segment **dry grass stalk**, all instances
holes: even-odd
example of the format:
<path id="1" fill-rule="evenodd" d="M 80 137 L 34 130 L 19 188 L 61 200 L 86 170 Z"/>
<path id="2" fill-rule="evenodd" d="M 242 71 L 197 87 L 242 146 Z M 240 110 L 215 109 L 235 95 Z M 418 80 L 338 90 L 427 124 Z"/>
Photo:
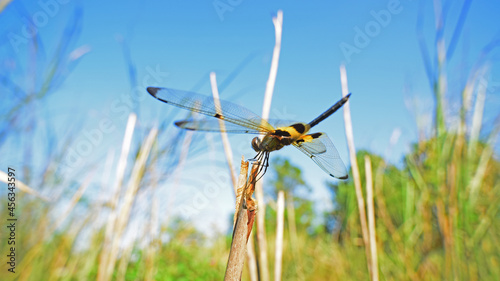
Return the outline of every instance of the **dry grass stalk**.
<path id="1" fill-rule="evenodd" d="M 35 245 L 31 247 L 24 257 L 23 260 L 27 266 L 24 267 L 20 275 L 19 280 L 28 280 L 31 275 L 31 268 L 30 266 L 37 257 L 40 257 L 41 253 L 44 249 L 43 245 L 48 237 L 52 237 L 57 229 L 64 221 L 68 217 L 70 213 L 74 208 L 86 189 L 92 181 L 93 171 L 87 175 L 85 180 L 75 193 L 70 201 L 70 205 L 63 215 L 49 228 L 47 232 L 38 232 L 39 238 Z M 73 233 L 69 232 L 67 237 L 72 237 L 69 239 L 73 242 L 79 231 L 85 224 L 81 224 Z M 39 226 L 44 226 L 48 222 L 42 222 Z"/>
<path id="2" fill-rule="evenodd" d="M 287 216 L 287 220 L 289 228 L 290 248 L 294 259 L 297 266 L 297 275 L 300 279 L 304 279 L 304 273 L 303 271 L 304 265 L 302 257 L 300 253 L 301 242 L 298 237 L 297 233 L 297 229 L 295 219 L 296 215 L 295 214 L 294 198 L 292 193 L 288 193 L 285 198 L 286 202 Z"/>
<path id="3" fill-rule="evenodd" d="M 132 254 L 134 247 L 134 243 L 131 243 L 128 245 L 122 250 L 116 272 L 116 281 L 124 281 L 126 277 L 127 268 L 129 264 Z"/>
<path id="4" fill-rule="evenodd" d="M 269 76 L 266 86 L 265 94 L 262 113 L 262 118 L 266 120 L 269 118 L 269 114 L 278 68 L 281 45 L 283 18 L 283 12 L 279 9 L 276 17 L 273 17 L 273 22 L 275 29 L 275 43 Z M 267 243 L 265 233 L 265 204 L 262 185 L 262 181 L 256 182 L 256 198 L 260 205 L 260 212 L 257 213 L 257 240 L 259 251 L 259 263 L 260 277 L 262 281 L 270 281 L 268 266 L 267 253 Z"/>
<path id="5" fill-rule="evenodd" d="M 148 235 L 150 240 L 146 249 L 145 277 L 146 281 L 154 280 L 155 270 L 155 259 L 157 243 L 158 240 L 157 233 L 159 218 L 158 214 L 159 208 L 158 198 L 155 194 L 157 183 L 156 169 L 153 169 L 153 177 L 154 179 L 152 183 L 153 184 L 152 197 L 151 211 Z"/>
<path id="6" fill-rule="evenodd" d="M 478 142 L 481 129 L 485 101 L 487 86 L 488 81 L 481 76 L 478 79 L 479 81 L 477 89 L 476 103 L 475 104 L 470 133 L 470 139 L 469 137 L 470 143 L 468 149 L 468 157 L 472 157 L 476 152 L 477 142 Z"/>
<path id="7" fill-rule="evenodd" d="M 230 175 L 232 181 L 233 187 L 237 188 L 236 187 L 236 177 L 233 168 L 233 155 L 229 140 L 225 131 L 225 125 L 223 120 L 219 119 L 219 124 L 221 131 L 221 137 L 228 166 Z M 216 78 L 216 74 L 211 71 L 210 76 L 211 87 L 215 106 L 219 114 L 223 116 L 223 112 L 219 112 L 221 108 L 219 95 Z M 236 195 L 236 189 L 234 189 Z"/>
<path id="8" fill-rule="evenodd" d="M 284 216 L 285 202 L 284 191 L 280 190 L 278 193 L 277 202 L 277 218 L 276 235 L 275 258 L 275 263 L 274 280 L 277 281 L 281 280 L 282 270 L 282 265 L 283 245 L 284 223 Z"/>
<path id="9" fill-rule="evenodd" d="M 253 164 L 249 179 L 247 180 L 248 163 L 242 160 L 239 180 L 238 193 L 236 216 L 233 231 L 232 241 L 224 280 L 240 280 L 244 264 L 244 259 L 246 252 L 248 239 L 252 229 L 256 210 L 256 203 L 251 197 L 255 189 L 255 180 L 259 166 L 258 161 Z"/>
<path id="10" fill-rule="evenodd" d="M 70 204 L 65 212 L 59 216 L 58 220 L 55 222 L 52 228 L 49 232 L 49 235 L 52 235 L 53 232 L 57 230 L 69 215 L 76 205 L 87 188 L 90 184 L 92 180 L 94 172 L 95 171 L 93 171 L 89 173 L 84 181 L 80 186 L 71 199 L 69 203 Z"/>
<path id="11" fill-rule="evenodd" d="M 9 5 L 12 0 L 0 0 L 0 13 Z"/>
<path id="12" fill-rule="evenodd" d="M 98 280 L 110 280 L 116 261 L 118 255 L 119 245 L 126 226 L 130 216 L 130 212 L 139 187 L 140 180 L 142 176 L 145 167 L 146 161 L 150 153 L 150 151 L 156 137 L 158 130 L 154 127 L 148 135 L 139 153 L 131 174 L 120 211 L 120 213 L 116 220 L 116 224 L 111 246 L 108 262 L 105 268 L 105 271 L 100 273 L 98 276 Z"/>
<path id="13" fill-rule="evenodd" d="M 276 17 L 273 17 L 273 22 L 275 29 L 275 44 L 272 59 L 269 77 L 266 86 L 265 95 L 262 114 L 263 119 L 267 120 L 269 117 L 269 115 L 274 87 L 276 79 L 279 61 L 281 45 L 282 28 L 283 20 L 283 12 L 279 9 Z"/>
<path id="14" fill-rule="evenodd" d="M 109 216 L 105 231 L 105 235 L 98 268 L 98 280 L 104 280 L 104 275 L 109 259 L 110 249 L 114 231 L 115 233 L 116 212 L 116 208 L 121 189 L 128 157 L 130 149 L 137 116 L 133 113 L 129 115 L 127 123 L 119 160 L 118 163 L 115 177 L 115 181 L 113 189 L 114 193 L 113 197 L 111 199 L 110 204 L 111 212 Z"/>
<path id="15" fill-rule="evenodd" d="M 254 239 L 252 235 L 248 238 L 247 247 L 247 261 L 250 278 L 251 281 L 258 281 L 258 272 L 256 258 L 254 247 Z"/>
<path id="16" fill-rule="evenodd" d="M 22 182 L 16 178 L 16 188 L 22 191 L 27 193 L 38 197 L 44 200 L 45 201 L 51 201 L 51 199 L 39 193 L 38 192 Z M 7 184 L 9 183 L 8 179 L 8 175 L 4 172 L 2 171 L 0 171 L 0 181 L 5 183 Z"/>
<path id="17" fill-rule="evenodd" d="M 257 212 L 257 222 L 256 220 L 257 228 L 256 234 L 257 238 L 258 254 L 258 259 L 260 280 L 265 281 L 263 280 L 270 281 L 268 265 L 267 248 L 267 243 L 265 227 L 265 213 L 266 207 L 264 199 L 262 183 L 260 180 L 256 184 L 256 199 L 259 204 L 259 212 Z"/>
<path id="18" fill-rule="evenodd" d="M 372 168 L 371 161 L 368 155 L 365 155 L 365 166 L 366 180 L 367 202 L 368 217 L 369 229 L 370 242 L 371 264 L 371 273 L 373 281 L 379 281 L 378 266 L 377 248 L 376 239 L 375 214 L 374 201 L 373 183 L 372 172 Z"/>
<path id="19" fill-rule="evenodd" d="M 473 204 L 476 201 L 478 196 L 480 187 L 486 174 L 488 163 L 493 158 L 494 154 L 494 149 L 496 141 L 500 132 L 500 122 L 498 122 L 491 132 L 487 142 L 487 146 L 486 147 L 481 154 L 477 168 L 472 178 L 467 187 L 467 188 L 470 193 L 470 199 Z"/>
<path id="20" fill-rule="evenodd" d="M 369 266 L 370 262 L 370 256 L 368 234 L 367 220 L 366 216 L 364 199 L 361 184 L 360 174 L 358 165 L 356 157 L 356 151 L 354 141 L 351 117 L 350 110 L 350 101 L 348 101 L 343 107 L 345 126 L 345 130 L 349 151 L 351 166 L 355 188 L 356 194 L 359 213 L 362 235 L 366 253 L 367 263 Z M 340 68 L 342 91 L 342 96 L 345 97 L 349 93 L 348 88 L 347 78 L 345 66 L 341 64 Z"/>

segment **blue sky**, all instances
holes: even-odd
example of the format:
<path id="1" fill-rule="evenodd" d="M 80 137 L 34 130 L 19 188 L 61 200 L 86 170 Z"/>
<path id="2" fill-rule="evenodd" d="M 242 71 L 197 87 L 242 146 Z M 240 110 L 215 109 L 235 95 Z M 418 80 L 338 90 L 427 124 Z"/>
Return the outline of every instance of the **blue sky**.
<path id="1" fill-rule="evenodd" d="M 0 46 L 0 57 L 3 70 L 7 61 L 17 61 L 13 76 L 21 73 L 31 45 L 12 41 L 12 34 L 20 36 L 27 20 L 40 21 L 37 30 L 48 59 L 56 47 L 66 24 L 74 15 L 74 9 L 79 6 L 83 12 L 81 32 L 72 48 L 87 46 L 91 49 L 78 63 L 58 90 L 54 92 L 37 112 L 62 135 L 70 124 L 82 127 L 74 129 L 81 134 L 96 127 L 96 120 L 109 117 L 118 129 L 105 137 L 101 150 L 89 158 L 101 158 L 104 151 L 119 148 L 124 128 L 126 112 L 118 110 L 124 96 L 135 94 L 139 103 L 135 105 L 141 112 L 139 123 L 145 125 L 159 122 L 173 111 L 183 116 L 184 112 L 150 98 L 144 88 L 149 85 L 191 90 L 210 95 L 209 72 L 216 71 L 219 85 L 238 68 L 237 75 L 221 92 L 221 97 L 243 105 L 260 114 L 275 39 L 272 18 L 280 8 L 284 13 L 281 56 L 270 116 L 308 122 L 340 98 L 339 65 L 345 62 L 351 91 L 351 107 L 355 141 L 358 149 L 368 149 L 375 153 L 387 156 L 391 134 L 396 129 L 401 131 L 401 138 L 390 150 L 390 162 L 400 165 L 402 156 L 416 139 L 417 131 L 413 112 L 415 101 L 419 103 L 418 113 L 428 117 L 434 105 L 418 46 L 416 27 L 419 5 L 418 1 L 335 1 L 227 1 L 125 1 L 119 2 L 85 1 L 63 4 L 55 1 L 15 1 L 0 14 L 0 36 L 4 37 Z M 447 67 L 455 74 L 449 77 L 449 96 L 458 103 L 464 75 L 476 60 L 481 49 L 499 34 L 497 17 L 500 10 L 500 0 L 472 2 L 454 58 Z M 312 198 L 327 205 L 324 182 L 330 178 L 304 156 L 290 148 L 273 155 L 288 156 L 305 171 L 306 180 L 314 187 Z M 345 163 L 349 164 L 342 117 L 340 111 L 315 128 L 328 134 L 333 140 Z M 487 97 L 485 124 L 492 124 L 491 117 L 498 113 L 498 55 L 492 59 L 490 79 L 493 88 Z M 462 2 L 444 1 L 447 11 L 445 37 L 450 39 Z M 236 164 L 242 153 L 248 158 L 253 156 L 250 147 L 251 136 L 231 137 Z M 423 8 L 425 37 L 430 48 L 434 41 L 434 17 L 432 4 L 428 2 Z M 136 70 L 137 88 L 131 89 L 128 58 Z M 221 199 L 224 211 L 230 210 L 229 197 Z M 15 163 L 22 160 L 13 153 L 8 153 L 8 160 Z M 130 56 L 126 59 L 121 42 L 126 42 Z M 198 161 L 210 161 L 208 154 L 197 156 Z M 214 148 L 221 157 L 222 148 L 218 142 Z M 346 47 L 356 52 L 346 56 Z M 19 84 L 23 85 L 23 78 L 17 77 Z"/>

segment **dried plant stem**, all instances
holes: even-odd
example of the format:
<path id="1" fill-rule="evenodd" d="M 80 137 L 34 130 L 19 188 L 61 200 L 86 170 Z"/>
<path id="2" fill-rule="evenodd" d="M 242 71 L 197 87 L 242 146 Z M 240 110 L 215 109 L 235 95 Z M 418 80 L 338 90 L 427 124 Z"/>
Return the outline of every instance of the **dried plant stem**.
<path id="1" fill-rule="evenodd" d="M 263 119 L 267 120 L 269 117 L 270 108 L 277 74 L 281 46 L 281 42 L 283 19 L 283 14 L 281 10 L 278 10 L 276 17 L 273 17 L 273 22 L 275 29 L 275 43 L 269 76 L 266 85 L 262 114 Z M 267 253 L 267 243 L 265 233 L 265 204 L 262 185 L 262 181 L 256 182 L 256 198 L 259 203 L 260 212 L 257 213 L 257 240 L 259 252 L 259 261 L 260 279 L 263 281 L 270 281 L 268 266 Z"/>
<path id="2" fill-rule="evenodd" d="M 470 143 L 468 149 L 468 157 L 472 157 L 476 152 L 477 142 L 478 141 L 481 129 L 485 101 L 487 86 L 488 81 L 481 76 L 478 79 L 479 81 L 477 89 L 476 103 L 475 104 L 470 133 L 470 139 L 469 137 Z"/>
<path id="3" fill-rule="evenodd" d="M 296 272 L 298 280 L 305 280 L 304 271 L 304 267 L 305 263 L 303 262 L 303 258 L 300 252 L 301 247 L 302 247 L 301 243 L 302 241 L 298 238 L 297 233 L 297 229 L 295 220 L 296 216 L 295 213 L 294 198 L 292 193 L 286 193 L 285 202 L 286 200 L 286 205 L 288 229 L 290 243 L 289 243 L 293 258 L 294 262 L 296 265 Z"/>
<path id="4" fill-rule="evenodd" d="M 281 44 L 282 29 L 283 19 L 283 12 L 279 9 L 276 17 L 273 17 L 273 22 L 275 29 L 275 46 L 273 51 L 273 55 L 271 65 L 269 77 L 266 86 L 265 95 L 262 114 L 263 119 L 268 119 L 271 105 L 272 97 L 274 89 L 277 73 L 280 54 Z"/>
<path id="5" fill-rule="evenodd" d="M 284 191 L 278 191 L 277 204 L 277 218 L 276 235 L 275 258 L 275 263 L 274 280 L 277 281 L 281 280 L 282 268 L 283 243 L 284 225 L 284 216 L 285 202 Z"/>
<path id="6" fill-rule="evenodd" d="M 120 255 L 120 259 L 116 270 L 116 281 L 122 281 L 126 280 L 126 276 L 127 268 L 131 258 L 134 247 L 134 243 L 131 243 L 125 247 L 122 251 Z"/>
<path id="7" fill-rule="evenodd" d="M 238 178 L 238 184 L 235 188 L 237 192 L 236 201 L 235 214 L 233 220 L 233 229 L 235 225 L 237 220 L 239 210 L 244 199 L 244 193 L 246 185 L 248 174 L 248 170 L 249 164 L 246 160 L 245 162 L 244 156 L 242 156 L 240 168 L 240 174 Z"/>
<path id="8" fill-rule="evenodd" d="M 247 240 L 246 237 L 248 229 L 248 219 L 246 205 L 245 207 L 243 203 L 237 214 L 237 220 L 234 228 L 230 252 L 226 269 L 224 280 L 227 281 L 232 280 L 236 281 L 241 279 L 241 276 L 244 264 L 244 260 L 246 249 Z"/>
<path id="9" fill-rule="evenodd" d="M 152 185 L 153 183 L 151 211 L 149 227 L 149 232 L 148 230 L 149 237 L 149 241 L 148 245 L 146 249 L 145 274 L 145 280 L 148 281 L 155 280 L 154 276 L 155 274 L 155 257 L 156 253 L 157 239 L 158 220 L 159 206 L 158 198 L 155 194 L 156 187 L 157 183 L 157 177 L 155 176 Z M 154 168 L 153 175 L 157 175 Z"/>
<path id="10" fill-rule="evenodd" d="M 247 243 L 247 262 L 249 271 L 250 279 L 252 281 L 258 281 L 258 271 L 257 267 L 256 258 L 254 247 L 254 239 L 252 235 L 250 235 L 250 236 Z"/>
<path id="11" fill-rule="evenodd" d="M 16 180 L 16 188 L 17 188 L 22 191 L 27 193 L 38 197 L 46 201 L 51 201 L 51 199 L 45 196 L 44 196 L 21 181 L 17 179 Z M 0 171 L 0 181 L 5 183 L 7 184 L 9 183 L 8 178 L 8 174 L 3 171 Z"/>
<path id="12" fill-rule="evenodd" d="M 436 123 L 436 136 L 440 136 L 443 135 L 446 129 L 445 125 L 446 123 L 445 116 L 446 108 L 444 96 L 445 96 L 447 89 L 446 62 L 446 48 L 443 29 L 444 29 L 444 20 L 441 2 L 440 0 L 433 0 L 434 8 L 436 28 L 436 33 L 437 37 L 436 40 L 437 62 L 437 79 L 434 86 L 434 90 L 436 101 L 435 121 Z"/>
<path id="13" fill-rule="evenodd" d="M 251 197 L 255 189 L 254 185 L 259 165 L 258 161 L 253 164 L 249 179 L 247 181 L 248 163 L 242 160 L 238 188 L 237 207 L 232 240 L 231 247 L 228 259 L 224 280 L 240 280 L 244 264 L 244 260 L 246 252 L 249 235 L 252 229 L 256 210 L 256 205 L 254 201 Z"/>
<path id="14" fill-rule="evenodd" d="M 256 199 L 259 204 L 259 211 L 257 214 L 257 234 L 258 256 L 259 272 L 260 280 L 265 281 L 263 280 L 270 281 L 268 265 L 267 246 L 267 241 L 265 233 L 265 212 L 266 206 L 264 200 L 263 190 L 261 181 L 256 182 Z"/>
<path id="15" fill-rule="evenodd" d="M 486 174 L 488 162 L 493 158 L 494 153 L 494 149 L 497 137 L 500 132 L 500 121 L 492 130 L 488 139 L 486 148 L 483 150 L 479 159 L 478 165 L 471 180 L 468 185 L 467 188 L 470 194 L 471 203 L 475 204 L 478 196 L 480 187 L 483 180 Z"/>
<path id="16" fill-rule="evenodd" d="M 0 14 L 5 8 L 5 7 L 9 5 L 9 3 L 13 0 L 4 0 L 0 1 Z"/>
<path id="17" fill-rule="evenodd" d="M 28 265 L 32 264 L 33 260 L 39 256 L 44 249 L 43 244 L 46 238 L 53 236 L 58 227 L 62 224 L 69 215 L 69 214 L 74 208 L 81 197 L 91 182 L 93 177 L 93 172 L 90 172 L 82 184 L 75 193 L 70 201 L 70 205 L 65 212 L 54 224 L 49 227 L 47 232 L 44 232 L 39 235 L 39 238 L 35 245 L 31 247 L 22 260 Z M 31 267 L 27 266 L 21 271 L 19 280 L 28 280 L 31 275 Z M 74 237 L 71 240 L 75 238 L 78 232 L 78 231 L 69 234 L 70 237 Z M 79 228 L 83 227 L 83 223 Z"/>
<path id="18" fill-rule="evenodd" d="M 371 263 L 371 267 L 372 281 L 379 281 L 378 266 L 378 259 L 377 252 L 376 235 L 375 218 L 374 201 L 373 182 L 371 161 L 369 156 L 365 154 L 365 168 L 366 180 L 367 202 L 368 217 L 369 229 L 370 243 Z"/>
<path id="19" fill-rule="evenodd" d="M 110 280 L 113 272 L 118 254 L 119 246 L 120 242 L 130 216 L 130 212 L 138 189 L 141 177 L 142 177 L 146 162 L 158 131 L 155 127 L 150 132 L 141 148 L 131 174 L 123 200 L 122 206 L 120 209 L 120 213 L 116 220 L 115 231 L 113 235 L 108 262 L 105 268 L 105 271 L 98 275 L 98 280 Z"/>
<path id="20" fill-rule="evenodd" d="M 89 185 L 90 185 L 93 175 L 95 171 L 93 171 L 88 174 L 86 178 L 82 184 L 75 193 L 71 199 L 69 203 L 70 204 L 64 213 L 62 213 L 52 227 L 49 232 L 49 235 L 53 235 L 51 234 L 58 229 L 69 215 L 76 205 Z"/>
<path id="21" fill-rule="evenodd" d="M 236 178 L 233 167 L 233 155 L 229 140 L 225 131 L 225 125 L 223 120 L 219 119 L 219 124 L 221 131 L 221 137 L 223 145 L 226 158 L 226 161 L 228 165 L 229 171 L 233 186 L 236 188 Z M 211 72 L 210 77 L 211 87 L 215 106 L 218 111 L 221 109 L 220 101 L 215 72 Z M 223 112 L 217 112 L 222 115 L 223 115 Z M 236 195 L 236 189 L 234 189 Z"/>
<path id="22" fill-rule="evenodd" d="M 106 225 L 104 241 L 99 263 L 98 274 L 97 280 L 105 280 L 105 272 L 109 261 L 109 257 L 113 234 L 115 231 L 116 215 L 117 217 L 116 210 L 117 204 L 121 191 L 121 186 L 122 184 L 128 157 L 137 116 L 133 113 L 129 115 L 127 123 L 120 156 L 117 167 L 114 186 L 113 188 L 114 194 L 110 201 L 111 213 L 108 219 L 108 223 Z"/>
<path id="23" fill-rule="evenodd" d="M 352 124 L 350 110 L 350 102 L 348 101 L 343 107 L 344 112 L 345 130 L 349 151 L 351 166 L 355 188 L 360 220 L 361 227 L 363 240 L 365 248 L 368 268 L 370 269 L 370 250 L 368 236 L 367 218 L 366 217 L 365 206 L 361 182 L 359 169 L 356 157 L 356 151 L 354 143 Z M 348 88 L 347 78 L 345 66 L 341 64 L 340 68 L 342 91 L 342 96 L 345 97 L 349 93 Z"/>

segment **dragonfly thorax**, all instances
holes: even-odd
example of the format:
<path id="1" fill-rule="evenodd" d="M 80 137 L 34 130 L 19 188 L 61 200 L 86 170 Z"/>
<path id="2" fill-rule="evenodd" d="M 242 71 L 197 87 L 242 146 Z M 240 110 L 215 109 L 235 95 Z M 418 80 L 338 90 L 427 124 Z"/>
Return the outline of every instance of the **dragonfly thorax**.
<path id="1" fill-rule="evenodd" d="M 285 138 L 273 135 L 274 134 L 268 134 L 263 137 L 262 140 L 258 137 L 255 137 L 252 141 L 252 148 L 257 152 L 264 152 L 262 151 L 269 152 L 279 150 L 284 147 L 284 146 L 289 145 L 294 141 L 294 139 L 286 137 Z"/>

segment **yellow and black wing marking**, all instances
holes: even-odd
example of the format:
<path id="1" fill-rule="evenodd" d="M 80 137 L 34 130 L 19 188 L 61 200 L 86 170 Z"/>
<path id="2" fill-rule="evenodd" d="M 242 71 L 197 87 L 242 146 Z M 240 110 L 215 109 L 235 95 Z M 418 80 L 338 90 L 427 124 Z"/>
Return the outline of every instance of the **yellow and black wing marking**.
<path id="1" fill-rule="evenodd" d="M 337 150 L 326 133 L 315 133 L 313 134 L 305 135 L 293 143 L 294 146 L 308 156 L 321 168 L 331 176 L 340 179 L 347 179 L 348 177 L 347 170 L 342 161 Z"/>
<path id="2" fill-rule="evenodd" d="M 209 116 L 234 124 L 229 126 L 225 131 L 229 132 L 252 133 L 262 133 L 274 131 L 274 129 L 271 125 L 256 114 L 245 108 L 236 104 L 227 101 L 221 100 L 215 103 L 212 97 L 206 96 L 191 92 L 167 88 L 148 87 L 147 90 L 152 96 L 159 100 L 172 105 Z M 176 125 L 182 128 L 193 130 L 212 131 L 221 131 L 218 122 L 210 121 L 198 120 L 188 120 L 176 122 Z"/>

